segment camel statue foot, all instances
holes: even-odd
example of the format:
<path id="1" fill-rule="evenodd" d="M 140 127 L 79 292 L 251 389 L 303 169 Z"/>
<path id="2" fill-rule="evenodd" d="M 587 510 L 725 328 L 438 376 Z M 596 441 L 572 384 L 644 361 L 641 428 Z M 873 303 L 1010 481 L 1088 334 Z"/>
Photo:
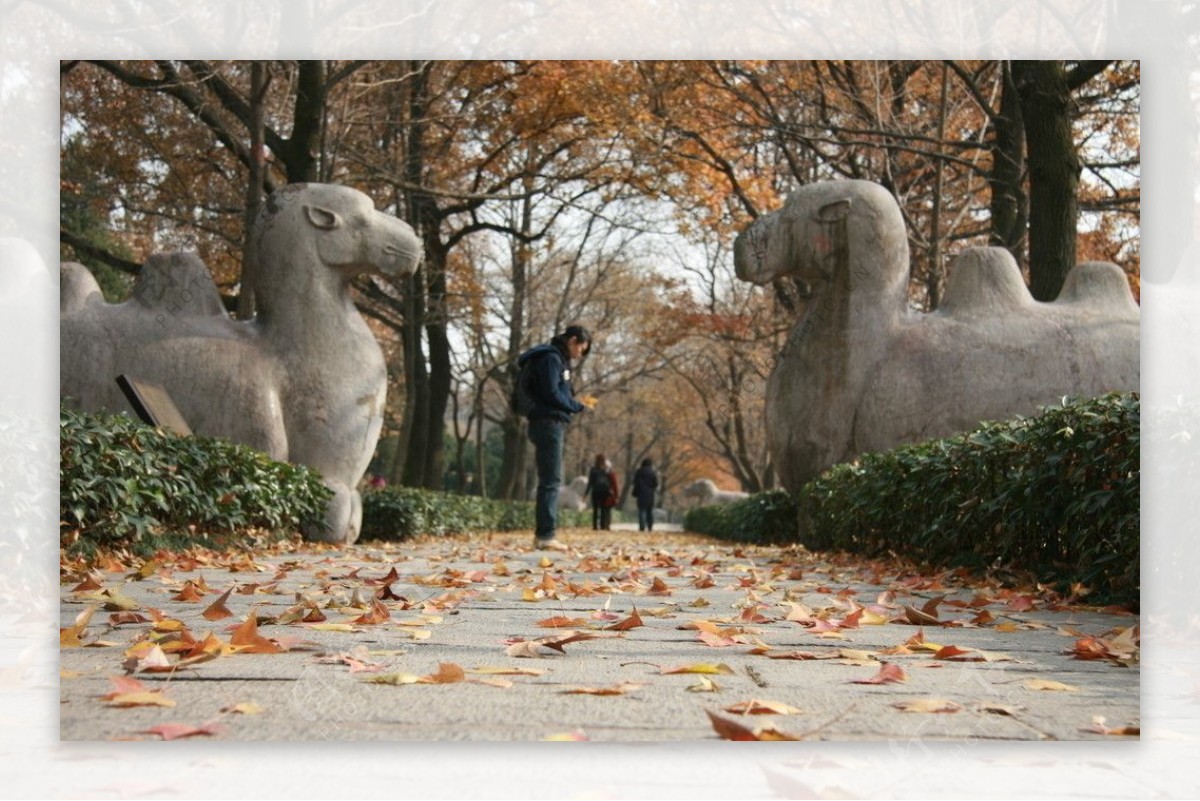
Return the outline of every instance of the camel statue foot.
<path id="1" fill-rule="evenodd" d="M 362 514 L 361 496 L 359 492 L 337 482 L 326 481 L 326 485 L 335 493 L 330 501 L 321 524 L 304 526 L 302 532 L 306 540 L 334 544 L 349 545 L 357 541 L 361 530 Z"/>

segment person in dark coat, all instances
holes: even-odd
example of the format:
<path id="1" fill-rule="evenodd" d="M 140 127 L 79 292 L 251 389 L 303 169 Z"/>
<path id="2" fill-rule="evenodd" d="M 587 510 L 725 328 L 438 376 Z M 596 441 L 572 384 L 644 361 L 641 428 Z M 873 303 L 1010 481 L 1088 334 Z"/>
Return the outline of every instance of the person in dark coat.
<path id="1" fill-rule="evenodd" d="M 593 467 L 589 470 L 588 481 L 585 492 L 592 508 L 593 530 L 611 530 L 611 512 L 619 493 L 616 476 L 611 464 L 603 454 L 597 454 Z"/>
<path id="2" fill-rule="evenodd" d="M 556 541 L 558 495 L 562 482 L 562 461 L 566 429 L 573 415 L 595 406 L 595 399 L 590 397 L 576 399 L 571 384 L 570 364 L 584 358 L 590 349 L 591 336 L 583 326 L 571 325 L 548 343 L 536 346 L 521 354 L 517 361 L 518 369 L 529 365 L 530 379 L 529 392 L 531 407 L 526 414 L 529 422 L 527 436 L 535 448 L 535 461 L 538 480 L 535 504 L 535 548 L 560 550 L 564 547 Z"/>
<path id="3" fill-rule="evenodd" d="M 653 531 L 653 511 L 655 500 L 655 496 L 659 481 L 650 458 L 645 458 L 635 473 L 633 479 L 632 493 L 637 501 L 639 531 Z"/>

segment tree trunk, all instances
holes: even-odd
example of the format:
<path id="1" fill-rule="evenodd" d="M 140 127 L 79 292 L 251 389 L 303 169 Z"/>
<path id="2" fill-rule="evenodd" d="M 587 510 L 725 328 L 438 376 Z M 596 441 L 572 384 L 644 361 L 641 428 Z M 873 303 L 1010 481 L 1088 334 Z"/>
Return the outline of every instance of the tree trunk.
<path id="1" fill-rule="evenodd" d="M 515 386 L 518 371 L 516 361 L 521 352 L 524 339 L 525 304 L 527 291 L 530 251 L 527 245 L 519 241 L 512 244 L 512 295 L 509 336 L 507 352 L 508 362 L 506 391 Z M 506 408 L 502 428 L 504 433 L 502 463 L 495 497 L 507 499 L 523 499 L 526 453 L 525 420 Z M 532 223 L 532 203 L 528 198 L 522 201 L 520 230 L 527 233 Z"/>
<path id="2" fill-rule="evenodd" d="M 284 155 L 284 159 L 289 183 L 318 181 L 321 140 L 326 98 L 326 64 L 321 60 L 299 61 L 296 102 L 293 118 L 293 130 Z"/>
<path id="3" fill-rule="evenodd" d="M 247 184 L 242 263 L 237 311 L 238 319 L 248 319 L 254 316 L 256 309 L 255 283 L 256 277 L 255 262 L 249 245 L 251 234 L 262 204 L 264 171 L 265 164 L 264 139 L 265 95 L 269 80 L 265 62 L 255 61 L 251 63 L 250 120 L 251 154 Z"/>
<path id="4" fill-rule="evenodd" d="M 992 166 L 989 178 L 990 190 L 990 221 L 989 244 L 1004 247 L 1011 252 L 1018 265 L 1025 265 L 1025 242 L 1028 208 L 1028 202 L 1023 186 L 1025 167 L 1025 137 L 1021 103 L 1014 78 L 1012 64 L 1006 60 L 1000 64 L 1003 72 L 999 113 L 994 120 L 994 140 L 992 144 Z"/>
<path id="5" fill-rule="evenodd" d="M 1071 98 L 1063 63 L 1059 61 L 1013 61 L 1013 73 L 1020 96 L 1027 145 L 1030 182 L 1029 232 L 1031 293 L 1039 301 L 1052 301 L 1058 296 L 1068 271 L 1074 266 L 1077 228 L 1077 192 L 1081 167 L 1071 133 Z"/>

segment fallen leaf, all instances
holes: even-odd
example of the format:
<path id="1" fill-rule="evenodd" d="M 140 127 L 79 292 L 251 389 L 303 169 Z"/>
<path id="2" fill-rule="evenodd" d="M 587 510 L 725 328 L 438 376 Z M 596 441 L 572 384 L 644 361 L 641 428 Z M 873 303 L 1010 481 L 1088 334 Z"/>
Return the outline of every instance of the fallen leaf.
<path id="1" fill-rule="evenodd" d="M 1078 687 L 1053 680 L 1033 678 L 1023 680 L 1022 685 L 1028 689 L 1043 691 L 1079 691 Z"/>
<path id="2" fill-rule="evenodd" d="M 224 729 L 213 723 L 205 724 L 198 726 L 176 723 L 165 723 L 141 731 L 159 735 L 164 741 L 196 736 L 213 736 L 221 734 Z"/>
<path id="3" fill-rule="evenodd" d="M 205 619 L 212 621 L 220 620 L 233 615 L 233 613 L 225 604 L 233 590 L 232 586 L 201 613 Z"/>
<path id="4" fill-rule="evenodd" d="M 715 732 L 723 739 L 735 741 L 794 741 L 802 739 L 794 735 L 769 727 L 765 727 L 753 730 L 733 721 L 725 719 L 711 712 L 706 710 Z"/>
<path id="5" fill-rule="evenodd" d="M 1106 725 L 1106 718 L 1102 716 L 1095 716 L 1090 726 L 1080 728 L 1079 731 L 1104 735 L 1125 736 L 1140 736 L 1140 725 L 1130 725 L 1122 727 L 1111 728 Z"/>
<path id="6" fill-rule="evenodd" d="M 723 663 L 711 664 L 713 663 L 694 663 L 692 664 L 671 668 L 663 668 L 659 671 L 661 675 L 675 674 L 703 674 L 716 675 L 720 674 L 733 675 L 734 671 L 727 665 Z"/>
<path id="7" fill-rule="evenodd" d="M 751 699 L 730 705 L 724 708 L 725 712 L 744 715 L 759 714 L 776 714 L 781 715 L 800 714 L 802 710 L 784 703 L 775 701 L 755 699 Z"/>
<path id="8" fill-rule="evenodd" d="M 150 690 L 139 680 L 124 676 L 109 676 L 114 690 L 100 697 L 112 705 L 120 707 L 139 706 L 158 706 L 171 707 L 175 705 L 175 701 L 164 697 L 161 690 Z"/>
<path id="9" fill-rule="evenodd" d="M 578 618 L 569 618 L 565 616 L 556 616 L 536 622 L 536 626 L 550 628 L 577 628 L 581 626 L 587 625 L 587 620 Z"/>
<path id="10" fill-rule="evenodd" d="M 542 741 L 590 741 L 585 733 L 580 730 L 576 730 L 571 732 L 553 734 L 543 738 Z"/>
<path id="11" fill-rule="evenodd" d="M 632 609 L 630 616 L 612 625 L 605 627 L 605 630 L 614 631 L 626 631 L 635 628 L 645 626 L 635 605 Z"/>
<path id="12" fill-rule="evenodd" d="M 220 711 L 224 713 L 233 714 L 256 715 L 260 714 L 265 710 L 257 702 L 243 702 L 224 707 Z"/>
<path id="13" fill-rule="evenodd" d="M 892 706 L 905 712 L 932 713 L 955 713 L 961 711 L 962 707 L 958 704 L 950 700 L 928 697 L 894 703 Z"/>
<path id="14" fill-rule="evenodd" d="M 461 682 L 466 679 L 465 672 L 462 667 L 454 663 L 443 662 L 439 664 L 439 668 L 437 672 L 424 677 L 429 683 L 444 684 Z"/>
<path id="15" fill-rule="evenodd" d="M 279 645 L 258 633 L 257 624 L 256 607 L 250 610 L 243 623 L 234 630 L 229 643 L 236 647 L 239 652 L 264 654 L 279 653 L 283 650 Z"/>
<path id="16" fill-rule="evenodd" d="M 851 683 L 876 685 L 902 682 L 907 681 L 907 677 L 903 670 L 896 664 L 884 662 L 875 676 L 867 679 L 856 679 L 851 681 Z"/>
<path id="17" fill-rule="evenodd" d="M 375 675 L 368 678 L 364 679 L 365 683 L 392 685 L 403 685 L 425 683 L 422 677 L 415 674 L 404 672 L 394 672 L 392 673 Z"/>
<path id="18" fill-rule="evenodd" d="M 629 682 L 624 682 L 619 684 L 606 687 L 597 688 L 589 687 L 576 687 L 559 691 L 564 694 L 583 694 L 599 696 L 607 696 L 622 695 L 645 685 Z"/>
<path id="19" fill-rule="evenodd" d="M 717 683 L 706 676 L 701 676 L 699 680 L 694 684 L 688 686 L 686 690 L 690 692 L 718 692 L 721 688 Z"/>

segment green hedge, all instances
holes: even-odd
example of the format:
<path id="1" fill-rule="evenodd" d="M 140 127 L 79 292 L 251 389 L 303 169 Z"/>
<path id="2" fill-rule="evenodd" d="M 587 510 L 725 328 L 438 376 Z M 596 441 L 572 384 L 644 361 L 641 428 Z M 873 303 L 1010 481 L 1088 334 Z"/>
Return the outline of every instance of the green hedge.
<path id="1" fill-rule="evenodd" d="M 1136 602 L 1139 592 L 1140 516 L 1140 402 L 1135 392 L 1049 406 L 1036 416 L 989 424 L 962 435 L 860 456 L 856 461 L 833 467 L 801 489 L 790 529 L 780 523 L 788 517 L 790 500 L 775 491 L 717 510 L 695 510 L 687 519 L 688 529 L 749 542 L 798 541 L 813 550 L 849 552 L 869 557 L 895 555 L 929 565 L 986 568 L 998 565 L 1028 573 L 1064 589 L 1076 581 L 1094 590 L 1091 601 Z"/>
<path id="2" fill-rule="evenodd" d="M 440 535 L 479 530 L 510 531 L 534 528 L 534 505 L 530 502 L 505 501 L 399 486 L 367 491 L 363 496 L 363 517 L 361 535 L 364 539 L 401 540 L 424 534 Z M 590 513 L 559 510 L 558 523 L 563 528 L 590 524 Z"/>
<path id="3" fill-rule="evenodd" d="M 783 490 L 773 490 L 752 495 L 743 500 L 727 504 L 719 504 L 692 508 L 685 514 L 684 527 L 687 531 L 707 534 L 724 539 L 757 544 L 792 543 L 797 541 L 797 506 L 792 497 Z"/>
<path id="4" fill-rule="evenodd" d="M 316 471 L 304 466 L 275 462 L 258 450 L 224 440 L 197 436 L 181 437 L 124 416 L 81 413 L 64 406 L 60 411 L 60 530 L 64 547 L 133 546 L 141 552 L 172 536 L 203 538 L 216 532 L 293 534 L 303 524 L 320 522 L 331 494 Z"/>

